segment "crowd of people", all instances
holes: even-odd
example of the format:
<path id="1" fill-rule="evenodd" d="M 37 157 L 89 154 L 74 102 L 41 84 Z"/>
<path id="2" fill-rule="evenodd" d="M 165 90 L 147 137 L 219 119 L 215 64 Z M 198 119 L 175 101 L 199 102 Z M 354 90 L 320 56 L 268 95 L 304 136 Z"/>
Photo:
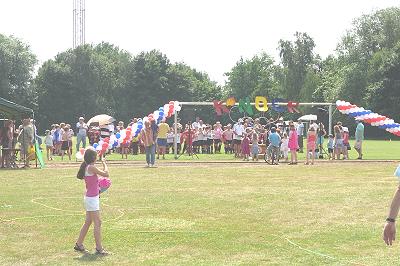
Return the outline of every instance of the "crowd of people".
<path id="1" fill-rule="evenodd" d="M 177 124 L 177 135 L 174 130 L 175 125 L 169 125 L 164 121 L 158 124 L 153 121 L 146 121 L 143 128 L 137 136 L 133 137 L 129 143 L 123 143 L 109 152 L 120 153 L 122 158 L 127 159 L 129 154 L 146 154 L 146 162 L 149 167 L 154 166 L 156 157 L 164 159 L 166 154 L 175 152 L 174 139 L 177 144 L 177 153 L 216 154 L 220 153 L 231 154 L 235 157 L 246 161 L 259 159 L 260 154 L 274 154 L 282 161 L 289 162 L 290 154 L 290 164 L 297 164 L 297 153 L 307 152 L 306 164 L 314 164 L 314 159 L 326 157 L 333 160 L 349 159 L 348 152 L 351 148 L 349 141 L 349 130 L 339 122 L 333 127 L 334 135 L 328 135 L 323 124 L 316 121 L 311 121 L 306 124 L 300 121 L 285 121 L 281 118 L 277 120 L 271 119 L 262 124 L 259 118 L 253 119 L 249 118 L 239 119 L 236 123 L 223 125 L 219 122 L 212 124 L 204 123 L 198 116 L 193 123 Z M 60 156 L 62 160 L 66 157 L 72 161 L 73 147 L 73 138 L 76 134 L 76 151 L 86 147 L 88 141 L 91 146 L 103 139 L 126 129 L 125 124 L 122 120 L 115 126 L 111 124 L 98 126 L 87 125 L 84 118 L 80 117 L 74 128 L 68 123 L 53 124 L 50 129 L 45 131 L 44 140 L 37 136 L 32 120 L 25 119 L 20 127 L 15 129 L 13 121 L 7 119 L 0 131 L 0 143 L 3 148 L 3 155 L 1 161 L 3 167 L 8 164 L 7 148 L 13 149 L 19 141 L 21 148 L 21 158 L 26 160 L 35 136 L 39 144 L 43 143 L 45 147 L 41 146 L 46 152 L 47 160 L 52 161 L 54 156 Z M 362 123 L 358 122 L 355 136 L 356 140 L 355 148 L 359 155 L 357 159 L 362 159 L 362 143 L 364 136 L 364 129 Z M 133 118 L 127 126 L 131 126 L 139 120 Z M 323 143 L 327 137 L 327 144 Z M 26 165 L 29 166 L 29 159 Z"/>
<path id="2" fill-rule="evenodd" d="M 24 163 L 24 167 L 29 167 L 29 162 L 35 158 L 33 146 L 35 139 L 35 135 L 38 142 L 42 140 L 35 134 L 36 130 L 34 125 L 34 121 L 31 119 L 24 119 L 19 127 L 15 128 L 15 122 L 11 120 L 5 120 L 3 125 L 0 129 L 0 144 L 1 148 L 0 161 L 0 168 L 11 168 L 17 166 L 13 164 L 15 160 L 19 160 Z M 19 155 L 19 159 L 13 157 Z M 18 146 L 18 149 L 15 147 Z"/>

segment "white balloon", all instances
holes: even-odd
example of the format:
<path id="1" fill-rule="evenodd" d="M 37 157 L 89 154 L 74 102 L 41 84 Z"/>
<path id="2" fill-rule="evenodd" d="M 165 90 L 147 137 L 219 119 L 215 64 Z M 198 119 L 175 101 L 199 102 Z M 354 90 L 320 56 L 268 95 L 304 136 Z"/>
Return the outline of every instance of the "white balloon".
<path id="1" fill-rule="evenodd" d="M 75 156 L 77 160 L 83 160 L 84 156 L 81 152 L 78 151 Z"/>
<path id="2" fill-rule="evenodd" d="M 153 116 L 155 120 L 158 120 L 159 116 L 159 112 L 157 109 L 155 112 L 154 110 Z"/>
<path id="3" fill-rule="evenodd" d="M 165 104 L 164 107 L 164 114 L 167 115 L 169 111 L 169 104 Z"/>

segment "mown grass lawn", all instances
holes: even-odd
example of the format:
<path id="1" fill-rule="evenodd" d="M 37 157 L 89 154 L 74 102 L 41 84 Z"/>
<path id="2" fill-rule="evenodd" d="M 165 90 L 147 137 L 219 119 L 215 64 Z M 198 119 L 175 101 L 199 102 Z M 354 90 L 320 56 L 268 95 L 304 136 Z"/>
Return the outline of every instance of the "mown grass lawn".
<path id="1" fill-rule="evenodd" d="M 400 160 L 400 141 L 378 140 L 366 140 L 363 147 L 364 151 L 364 160 Z M 187 160 L 202 160 L 206 161 L 221 160 L 236 160 L 232 154 L 223 154 L 198 154 L 199 159 L 196 157 L 191 157 L 184 154 L 179 159 L 180 161 Z M 142 154 L 138 155 L 128 155 L 128 160 L 141 161 L 145 161 L 145 156 Z M 350 159 L 356 159 L 358 155 L 354 148 L 354 140 L 350 141 L 352 148 L 351 152 L 349 150 Z M 121 160 L 121 154 L 112 154 L 107 156 L 107 160 Z M 62 159 L 58 156 L 54 156 L 54 162 L 60 163 L 65 162 L 69 162 L 67 157 L 65 156 L 63 161 L 60 160 Z M 166 160 L 175 160 L 173 154 L 166 154 Z M 300 160 L 305 160 L 305 153 L 299 153 L 298 155 Z M 75 161 L 75 153 L 76 155 L 75 144 L 74 149 L 72 157 L 72 160 Z M 46 161 L 46 153 L 44 152 L 43 154 Z M 326 149 L 326 139 L 324 146 Z M 304 140 L 304 146 L 306 143 Z"/>
<path id="2" fill-rule="evenodd" d="M 398 265 L 400 246 L 386 247 L 381 239 L 381 231 L 391 197 L 397 185 L 393 173 L 396 163 L 328 163 L 311 166 L 276 166 L 244 164 L 162 166 L 148 169 L 111 166 L 112 187 L 101 196 L 104 245 L 113 254 L 106 257 L 93 256 L 94 242 L 91 230 L 85 243 L 92 253 L 85 255 L 75 253 L 72 249 L 84 218 L 82 199 L 84 188 L 83 182 L 75 178 L 76 168 L 9 171 L 0 171 L 0 180 L 3 184 L 0 196 L 0 265 L 62 265 L 79 264 L 148 265 L 160 264 L 177 265 L 333 265 Z"/>

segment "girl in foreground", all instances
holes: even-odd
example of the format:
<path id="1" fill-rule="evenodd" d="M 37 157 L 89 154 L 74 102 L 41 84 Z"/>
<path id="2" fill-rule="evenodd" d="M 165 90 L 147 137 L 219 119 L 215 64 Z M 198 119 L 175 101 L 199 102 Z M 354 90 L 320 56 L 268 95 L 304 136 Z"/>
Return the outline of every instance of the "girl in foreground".
<path id="1" fill-rule="evenodd" d="M 74 250 L 82 252 L 86 252 L 83 242 L 86 236 L 90 226 L 93 221 L 94 225 L 94 236 L 96 244 L 96 254 L 101 255 L 108 255 L 107 251 L 105 251 L 101 243 L 101 222 L 99 210 L 100 210 L 99 196 L 99 192 L 98 175 L 105 177 L 109 177 L 108 168 L 104 159 L 102 161 L 103 166 L 103 170 L 98 169 L 94 164 L 97 158 L 97 152 L 92 149 L 86 149 L 84 156 L 84 161 L 81 165 L 77 175 L 77 179 L 84 179 L 86 186 L 86 193 L 84 197 L 84 204 L 86 211 L 86 219 L 84 224 L 81 229 L 79 237 L 75 245 Z"/>

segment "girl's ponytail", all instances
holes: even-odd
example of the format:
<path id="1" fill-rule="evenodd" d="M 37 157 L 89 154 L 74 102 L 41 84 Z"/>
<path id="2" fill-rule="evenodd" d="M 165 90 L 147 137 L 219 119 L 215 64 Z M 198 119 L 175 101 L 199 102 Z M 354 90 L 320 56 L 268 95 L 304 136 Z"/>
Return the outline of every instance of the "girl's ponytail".
<path id="1" fill-rule="evenodd" d="M 82 163 L 79 170 L 77 174 L 77 178 L 80 179 L 84 179 L 86 168 L 89 165 L 95 162 L 97 157 L 97 153 L 93 148 L 89 148 L 85 151 L 84 156 L 84 162 L 82 162 Z"/>
<path id="2" fill-rule="evenodd" d="M 85 161 L 83 162 L 82 163 L 77 174 L 77 178 L 79 179 L 83 179 L 85 175 L 85 172 L 87 164 Z"/>

